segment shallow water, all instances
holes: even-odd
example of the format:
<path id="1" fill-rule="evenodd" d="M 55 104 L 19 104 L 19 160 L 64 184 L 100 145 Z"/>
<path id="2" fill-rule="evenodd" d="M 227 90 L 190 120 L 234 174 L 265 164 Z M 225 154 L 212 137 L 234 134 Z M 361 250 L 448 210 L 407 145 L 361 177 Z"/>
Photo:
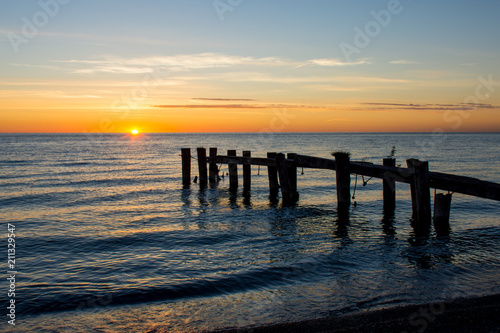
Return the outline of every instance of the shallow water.
<path id="1" fill-rule="evenodd" d="M 334 172 L 307 169 L 297 175 L 300 200 L 296 206 L 284 208 L 268 201 L 267 170 L 253 167 L 251 198 L 229 195 L 227 176 L 218 187 L 201 191 L 195 185 L 183 190 L 181 182 L 180 147 L 217 147 L 222 155 L 227 149 L 252 150 L 252 156 L 265 156 L 267 151 L 290 152 L 329 158 L 332 151 L 349 150 L 353 159 L 378 163 L 396 146 L 396 160 L 404 165 L 407 158 L 429 160 L 431 171 L 449 172 L 499 182 L 500 134 L 444 134 L 438 137 L 427 134 L 275 134 L 267 136 L 252 134 L 151 134 L 134 137 L 123 135 L 6 135 L 1 135 L 0 214 L 2 221 L 16 225 L 17 319 L 15 328 L 1 324 L 8 331 L 82 332 L 97 328 L 104 332 L 163 330 L 171 332 L 241 326 L 315 318 L 320 316 L 456 297 L 499 293 L 500 251 L 499 202 L 453 194 L 451 218 L 452 232 L 448 238 L 416 239 L 410 226 L 411 208 L 408 185 L 397 183 L 397 206 L 394 218 L 384 218 L 382 211 L 381 180 L 371 179 L 365 187 L 360 176 L 357 181 L 356 196 L 357 206 L 351 208 L 348 223 L 338 221 Z"/>

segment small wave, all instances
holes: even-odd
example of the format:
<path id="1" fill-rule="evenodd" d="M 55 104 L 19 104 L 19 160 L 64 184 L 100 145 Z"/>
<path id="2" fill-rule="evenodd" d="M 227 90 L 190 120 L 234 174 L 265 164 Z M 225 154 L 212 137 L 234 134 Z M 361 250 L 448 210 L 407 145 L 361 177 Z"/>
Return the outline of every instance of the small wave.
<path id="1" fill-rule="evenodd" d="M 29 288 L 25 289 L 25 300 L 20 307 L 22 312 L 28 314 L 38 314 L 50 312 L 58 312 L 76 310 L 81 310 L 105 306 L 119 306 L 164 301 L 238 293 L 283 285 L 299 279 L 308 266 L 307 262 L 304 267 L 291 266 L 254 269 L 238 273 L 211 278 L 207 278 L 171 285 L 129 289 L 101 289 L 92 294 L 88 293 L 80 294 L 65 292 L 51 293 L 46 296 L 38 297 L 29 294 Z"/>

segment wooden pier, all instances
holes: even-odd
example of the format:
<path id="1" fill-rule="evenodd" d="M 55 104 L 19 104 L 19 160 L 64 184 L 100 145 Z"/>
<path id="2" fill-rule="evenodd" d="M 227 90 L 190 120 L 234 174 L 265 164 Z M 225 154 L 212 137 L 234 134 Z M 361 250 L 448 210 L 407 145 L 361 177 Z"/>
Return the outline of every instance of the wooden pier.
<path id="1" fill-rule="evenodd" d="M 383 179 L 383 203 L 384 214 L 394 215 L 396 196 L 396 183 L 400 182 L 410 184 L 412 207 L 412 225 L 417 235 L 425 235 L 429 233 L 432 220 L 438 235 L 446 235 L 449 231 L 449 221 L 452 192 L 500 201 L 500 184 L 481 180 L 474 178 L 429 171 L 428 162 L 415 159 L 407 159 L 407 168 L 396 167 L 396 162 L 394 158 L 385 158 L 381 166 L 371 163 L 350 161 L 349 153 L 343 152 L 334 153 L 334 159 L 328 159 L 289 153 L 286 157 L 281 153 L 269 152 L 265 158 L 259 157 L 252 157 L 250 151 L 244 151 L 241 156 L 237 156 L 236 150 L 228 150 L 226 155 L 217 155 L 217 148 L 210 148 L 208 158 L 205 148 L 197 148 L 199 187 L 206 188 L 209 181 L 211 186 L 216 186 L 220 178 L 217 164 L 227 164 L 229 175 L 229 191 L 236 193 L 238 186 L 238 165 L 243 165 L 243 193 L 249 193 L 251 185 L 251 165 L 267 167 L 271 200 L 276 200 L 280 189 L 283 206 L 292 205 L 300 198 L 297 187 L 297 168 L 310 168 L 334 170 L 336 177 L 337 201 L 339 212 L 345 212 L 351 206 L 351 174 Z M 182 148 L 182 177 L 184 186 L 191 186 L 191 148 Z M 431 188 L 438 190 L 448 191 L 447 194 L 436 192 L 434 200 L 434 214 L 431 208 Z"/>

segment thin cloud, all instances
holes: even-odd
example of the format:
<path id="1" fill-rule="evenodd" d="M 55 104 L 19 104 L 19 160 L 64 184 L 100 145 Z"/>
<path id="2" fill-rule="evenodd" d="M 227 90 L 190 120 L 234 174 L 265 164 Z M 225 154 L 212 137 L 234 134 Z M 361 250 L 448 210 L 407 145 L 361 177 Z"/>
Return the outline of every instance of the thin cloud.
<path id="1" fill-rule="evenodd" d="M 209 109 L 268 109 L 279 108 L 302 109 L 327 109 L 327 107 L 319 106 L 298 105 L 286 104 L 182 104 L 178 105 L 150 105 L 154 108 L 171 109 Z"/>
<path id="2" fill-rule="evenodd" d="M 390 61 L 391 64 L 408 65 L 414 65 L 419 64 L 421 63 L 409 60 L 393 60 L 395 61 Z"/>
<path id="3" fill-rule="evenodd" d="M 188 109 L 260 109 L 269 108 L 269 106 L 259 105 L 232 104 L 202 104 L 204 105 L 196 104 L 190 104 L 188 105 L 153 105 L 152 107 L 158 108 L 171 109 L 185 108 Z"/>
<path id="4" fill-rule="evenodd" d="M 239 99 L 221 98 L 192 98 L 193 100 L 208 101 L 256 101 L 253 99 Z"/>
<path id="5" fill-rule="evenodd" d="M 372 110 L 387 110 L 391 109 L 404 110 L 427 111 L 444 111 L 463 110 L 486 109 L 496 109 L 500 107 L 495 105 L 479 103 L 478 104 L 470 103 L 448 104 L 417 104 L 383 103 L 362 103 L 362 105 L 369 105 L 373 106 Z"/>
<path id="6" fill-rule="evenodd" d="M 66 60 L 57 60 L 53 62 L 67 64 L 73 67 L 81 67 L 79 68 L 74 68 L 74 73 L 96 73 L 100 72 L 109 73 L 145 73 L 150 72 L 153 68 L 172 71 L 183 71 L 195 69 L 221 68 L 242 65 L 275 66 L 293 66 L 297 63 L 284 60 L 277 57 L 266 57 L 260 58 L 236 56 L 214 53 L 203 53 L 199 54 L 149 57 L 127 58 L 113 57 L 109 56 L 102 59 L 94 60 L 80 60 L 76 59 Z"/>
<path id="7" fill-rule="evenodd" d="M 332 59 L 316 59 L 310 60 L 310 63 L 321 66 L 332 67 L 338 67 L 353 66 L 367 64 L 371 64 L 371 62 L 366 59 L 362 59 L 358 61 L 354 62 L 346 62 L 340 59 L 334 58 L 330 58 Z"/>

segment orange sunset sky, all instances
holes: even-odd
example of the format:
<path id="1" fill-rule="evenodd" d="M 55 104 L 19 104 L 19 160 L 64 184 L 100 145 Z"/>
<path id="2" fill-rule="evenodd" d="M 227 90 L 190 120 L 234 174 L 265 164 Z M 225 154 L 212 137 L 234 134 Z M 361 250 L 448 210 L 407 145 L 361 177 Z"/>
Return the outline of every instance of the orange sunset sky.
<path id="1" fill-rule="evenodd" d="M 0 4 L 0 132 L 12 133 L 37 132 L 130 132 L 134 127 L 143 132 L 345 132 L 500 131 L 500 80 L 499 3 L 492 1 L 359 1 L 355 3 L 348 1 L 273 1 L 269 2 L 239 1 L 80 1 L 47 0 L 43 1 L 5 1 Z"/>

